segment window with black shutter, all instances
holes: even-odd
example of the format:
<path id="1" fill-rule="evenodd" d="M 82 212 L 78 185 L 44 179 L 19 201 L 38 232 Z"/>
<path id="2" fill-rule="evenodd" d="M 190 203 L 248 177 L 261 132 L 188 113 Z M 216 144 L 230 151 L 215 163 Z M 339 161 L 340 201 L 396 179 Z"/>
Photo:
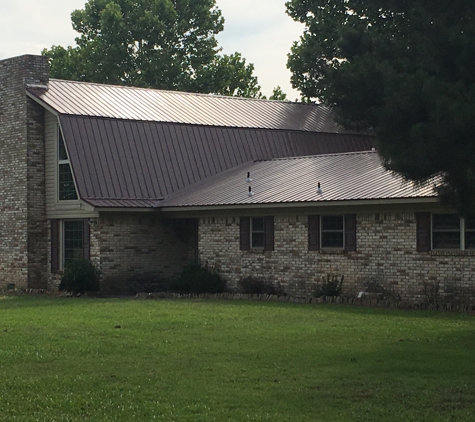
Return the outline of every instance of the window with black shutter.
<path id="1" fill-rule="evenodd" d="M 455 214 L 443 213 L 416 212 L 416 219 L 417 245 L 417 252 L 427 252 L 431 250 L 471 250 L 475 249 L 475 215 L 468 215 L 465 217 L 460 217 Z"/>
<path id="2" fill-rule="evenodd" d="M 267 216 L 265 217 L 240 217 L 240 250 L 261 249 L 266 250 L 274 250 L 274 216 Z"/>
<path id="3" fill-rule="evenodd" d="M 322 249 L 336 249 L 350 251 L 356 251 L 356 214 L 348 214 L 344 215 L 308 215 L 308 249 L 311 251 L 318 251 Z"/>

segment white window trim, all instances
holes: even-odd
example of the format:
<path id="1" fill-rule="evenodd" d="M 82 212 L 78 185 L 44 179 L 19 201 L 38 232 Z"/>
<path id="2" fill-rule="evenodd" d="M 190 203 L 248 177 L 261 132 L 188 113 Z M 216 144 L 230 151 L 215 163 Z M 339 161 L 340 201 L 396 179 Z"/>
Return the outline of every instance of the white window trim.
<path id="1" fill-rule="evenodd" d="M 71 167 L 68 150 L 64 141 L 64 135 L 62 131 L 61 127 L 59 123 L 57 123 L 56 137 L 55 146 L 55 159 L 56 163 L 55 170 L 55 192 L 56 202 L 62 204 L 73 203 L 77 203 L 79 200 L 78 190 L 74 174 Z M 59 168 L 61 164 L 67 164 L 69 165 L 76 193 L 77 199 L 59 199 Z M 64 145 L 68 159 L 64 160 L 59 160 L 59 147 L 60 131 L 62 136 Z"/>
<path id="2" fill-rule="evenodd" d="M 431 250 L 438 251 L 449 251 L 458 250 L 462 251 L 469 250 L 475 250 L 475 249 L 465 249 L 465 245 L 466 221 L 464 217 L 459 217 L 459 249 L 452 249 L 434 248 L 434 215 L 450 214 L 453 215 L 452 213 L 431 213 L 430 233 L 431 235 Z M 471 229 L 470 232 L 475 231 L 474 229 Z"/>

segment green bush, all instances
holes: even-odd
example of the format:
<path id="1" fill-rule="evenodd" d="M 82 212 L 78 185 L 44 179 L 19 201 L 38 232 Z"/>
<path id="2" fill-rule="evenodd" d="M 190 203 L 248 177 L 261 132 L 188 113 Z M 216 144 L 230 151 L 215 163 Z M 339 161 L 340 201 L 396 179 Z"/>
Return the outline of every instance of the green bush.
<path id="1" fill-rule="evenodd" d="M 179 293 L 191 293 L 195 294 L 206 293 L 221 293 L 226 291 L 226 282 L 219 273 L 217 269 L 208 265 L 207 263 L 203 265 L 198 261 L 193 261 L 186 265 L 181 272 L 170 284 L 170 290 Z"/>
<path id="2" fill-rule="evenodd" d="M 280 295 L 286 295 L 280 285 L 276 285 L 271 281 L 265 279 L 248 276 L 238 281 L 238 286 L 241 293 L 248 294 L 257 294 Z"/>
<path id="3" fill-rule="evenodd" d="M 59 291 L 68 291 L 76 294 L 81 293 L 97 291 L 99 290 L 99 271 L 90 260 L 73 260 L 66 265 L 59 287 Z"/>
<path id="4" fill-rule="evenodd" d="M 315 293 L 315 297 L 319 298 L 325 296 L 338 296 L 341 294 L 344 277 L 344 275 L 340 276 L 334 275 L 327 275 L 326 280 L 323 276 L 323 281 L 321 285 L 317 289 Z"/>

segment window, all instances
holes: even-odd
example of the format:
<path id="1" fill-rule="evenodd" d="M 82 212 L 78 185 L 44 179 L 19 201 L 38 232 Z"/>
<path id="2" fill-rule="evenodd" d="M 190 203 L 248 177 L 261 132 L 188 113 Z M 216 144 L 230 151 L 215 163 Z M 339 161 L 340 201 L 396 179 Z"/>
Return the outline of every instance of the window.
<path id="1" fill-rule="evenodd" d="M 52 273 L 64 268 L 71 261 L 79 259 L 90 259 L 90 232 L 88 220 L 51 220 L 51 267 Z"/>
<path id="2" fill-rule="evenodd" d="M 344 249 L 344 221 L 343 216 L 321 216 L 321 244 L 322 248 L 337 248 Z"/>
<path id="3" fill-rule="evenodd" d="M 58 126 L 58 145 L 57 149 L 58 151 L 58 198 L 61 202 L 61 200 L 77 200 L 78 198 L 70 165 L 64 141 L 60 127 Z"/>
<path id="4" fill-rule="evenodd" d="M 336 249 L 348 251 L 356 251 L 356 214 L 348 214 L 344 215 L 308 215 L 308 249 L 311 251 L 318 251 L 321 249 Z"/>
<path id="5" fill-rule="evenodd" d="M 264 217 L 240 217 L 240 250 L 260 249 L 265 251 L 274 250 L 274 216 L 266 216 Z"/>
<path id="6" fill-rule="evenodd" d="M 74 260 L 83 259 L 83 221 L 63 221 L 63 261 L 65 265 Z"/>
<path id="7" fill-rule="evenodd" d="M 461 220 L 456 215 L 450 214 L 434 214 L 432 217 L 432 243 L 433 249 L 459 249 L 461 245 L 460 243 L 461 239 Z"/>
<path id="8" fill-rule="evenodd" d="M 251 217 L 251 248 L 264 248 L 264 217 Z"/>
<path id="9" fill-rule="evenodd" d="M 471 250 L 475 249 L 475 215 L 468 216 L 463 219 L 454 214 L 433 214 L 426 212 L 416 213 L 417 235 L 417 250 L 421 252 L 426 252 L 432 250 Z"/>

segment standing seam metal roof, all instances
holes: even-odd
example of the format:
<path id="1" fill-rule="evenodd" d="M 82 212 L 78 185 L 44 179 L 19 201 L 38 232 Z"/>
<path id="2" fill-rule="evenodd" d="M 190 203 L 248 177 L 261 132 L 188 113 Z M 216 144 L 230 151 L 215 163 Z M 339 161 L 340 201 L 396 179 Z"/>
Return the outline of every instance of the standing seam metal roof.
<path id="1" fill-rule="evenodd" d="M 61 115 L 60 120 L 80 198 L 98 207 L 149 207 L 159 200 L 196 183 L 252 160 L 265 160 L 282 157 L 311 155 L 347 151 L 356 151 L 371 148 L 372 138 L 366 136 L 327 134 L 273 130 L 200 126 L 73 116 Z"/>
<path id="2" fill-rule="evenodd" d="M 329 133 L 350 133 L 335 123 L 332 109 L 321 105 L 275 101 L 160 90 L 51 79 L 46 90 L 33 87 L 28 88 L 29 93 L 46 104 L 60 114 L 81 116 L 100 117 L 140 121 L 179 123 L 210 126 L 252 128 L 273 129 Z"/>
<path id="3" fill-rule="evenodd" d="M 316 203 L 338 201 L 435 197 L 432 186 L 428 185 L 418 187 L 385 170 L 376 151 L 359 152 L 323 155 L 308 157 L 285 158 L 266 161 L 250 162 L 217 177 L 212 178 L 199 184 L 190 186 L 182 191 L 170 196 L 158 205 L 162 207 L 173 207 L 239 205 L 290 203 Z M 251 172 L 252 183 L 246 183 L 246 173 Z M 320 182 L 323 193 L 317 193 L 317 183 Z M 254 196 L 248 196 L 248 186 L 251 186 Z"/>

